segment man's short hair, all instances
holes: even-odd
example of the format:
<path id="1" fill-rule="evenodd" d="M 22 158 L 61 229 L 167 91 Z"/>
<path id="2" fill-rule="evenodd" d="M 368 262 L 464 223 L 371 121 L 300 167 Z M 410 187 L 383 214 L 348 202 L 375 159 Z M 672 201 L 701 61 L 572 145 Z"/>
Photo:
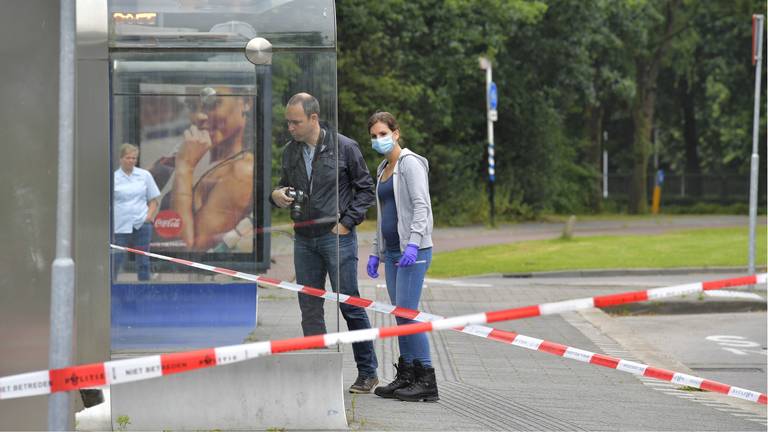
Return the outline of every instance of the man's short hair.
<path id="1" fill-rule="evenodd" d="M 307 117 L 309 117 L 314 114 L 320 115 L 320 108 L 318 100 L 313 96 L 307 93 L 298 93 L 290 98 L 287 104 L 288 106 L 294 105 L 301 104 L 304 112 Z"/>

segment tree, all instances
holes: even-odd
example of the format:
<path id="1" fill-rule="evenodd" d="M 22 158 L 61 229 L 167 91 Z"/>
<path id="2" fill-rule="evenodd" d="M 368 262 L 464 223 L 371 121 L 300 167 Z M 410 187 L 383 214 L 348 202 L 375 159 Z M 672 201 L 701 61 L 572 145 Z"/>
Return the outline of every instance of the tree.
<path id="1" fill-rule="evenodd" d="M 686 174 L 686 191 L 696 197 L 703 194 L 700 173 L 748 172 L 751 149 L 751 129 L 754 77 L 754 70 L 750 62 L 751 34 L 750 15 L 765 5 L 756 0 L 719 0 L 697 3 L 690 13 L 688 29 L 673 40 L 667 61 L 663 62 L 659 87 L 658 120 L 664 145 L 662 155 L 677 172 Z"/>
<path id="2" fill-rule="evenodd" d="M 537 44 L 547 62 L 537 66 L 539 76 L 543 74 L 548 83 L 544 84 L 558 89 L 553 103 L 565 119 L 565 127 L 574 134 L 569 134 L 569 146 L 578 149 L 578 170 L 582 171 L 585 178 L 577 180 L 584 190 L 582 204 L 597 213 L 602 209 L 602 185 L 601 178 L 604 122 L 610 105 L 617 102 L 622 106 L 626 106 L 634 91 L 634 79 L 629 75 L 621 54 L 622 42 L 617 35 L 618 21 L 613 0 L 558 0 L 549 2 L 549 8 L 539 31 L 545 42 Z"/>
<path id="3" fill-rule="evenodd" d="M 485 133 L 483 77 L 477 65 L 477 56 L 484 55 L 494 58 L 506 41 L 517 32 L 517 27 L 538 21 L 546 9 L 543 3 L 518 0 L 496 0 L 484 2 L 482 6 L 471 0 L 398 0 L 388 2 L 366 1 L 341 1 L 337 3 L 339 35 L 339 128 L 362 143 L 369 141 L 365 127 L 368 116 L 378 110 L 391 111 L 400 121 L 405 145 L 430 157 L 430 184 L 436 215 L 461 215 L 459 210 L 478 206 L 476 196 L 481 195 Z M 370 167 L 380 158 L 367 146 L 362 146 Z"/>
<path id="4" fill-rule="evenodd" d="M 635 85 L 635 92 L 630 109 L 634 129 L 631 149 L 632 159 L 632 178 L 629 197 L 629 213 L 647 213 L 647 171 L 657 94 L 657 81 L 662 60 L 667 53 L 672 40 L 684 27 L 680 23 L 684 5 L 682 0 L 625 0 L 621 5 L 628 15 L 621 32 L 628 63 L 634 69 Z"/>
<path id="5" fill-rule="evenodd" d="M 612 151 L 611 165 L 620 172 L 632 172 L 630 212 L 646 212 L 648 159 L 654 126 L 663 141 L 662 155 L 673 169 L 695 171 L 698 166 L 704 173 L 748 170 L 752 83 L 748 59 L 749 15 L 759 8 L 759 0 L 548 0 L 531 1 L 513 0 L 338 0 L 339 129 L 359 141 L 371 169 L 381 158 L 370 149 L 365 121 L 375 110 L 389 110 L 399 118 L 406 146 L 430 158 L 430 184 L 437 223 L 481 222 L 487 214 L 486 183 L 486 143 L 484 79 L 476 60 L 481 55 L 491 58 L 499 94 L 499 121 L 495 123 L 497 215 L 501 218 L 541 211 L 572 212 L 600 210 L 601 200 L 599 177 L 602 147 Z M 608 144 L 602 142 L 602 130 L 609 130 L 612 138 Z"/>

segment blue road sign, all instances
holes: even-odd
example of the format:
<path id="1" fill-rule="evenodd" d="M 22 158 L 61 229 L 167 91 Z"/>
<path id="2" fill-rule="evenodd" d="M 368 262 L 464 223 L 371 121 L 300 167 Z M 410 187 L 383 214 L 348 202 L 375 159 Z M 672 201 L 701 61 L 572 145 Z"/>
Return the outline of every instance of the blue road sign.
<path id="1" fill-rule="evenodd" d="M 496 84 L 493 82 L 491 82 L 489 88 L 489 105 L 491 110 L 496 110 L 497 108 L 498 97 L 497 88 Z"/>

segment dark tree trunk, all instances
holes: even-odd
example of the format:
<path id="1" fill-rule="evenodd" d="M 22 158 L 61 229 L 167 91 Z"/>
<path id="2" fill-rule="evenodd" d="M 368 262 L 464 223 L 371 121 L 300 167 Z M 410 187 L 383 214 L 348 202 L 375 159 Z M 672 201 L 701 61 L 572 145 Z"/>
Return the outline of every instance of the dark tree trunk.
<path id="1" fill-rule="evenodd" d="M 692 196 L 701 196 L 701 172 L 700 161 L 698 153 L 698 135 L 695 117 L 695 104 L 694 93 L 690 87 L 687 78 L 684 77 L 680 84 L 680 96 L 683 118 L 683 131 L 685 147 L 685 165 L 686 183 L 687 189 Z"/>
<path id="2" fill-rule="evenodd" d="M 590 191 L 589 203 L 592 210 L 596 213 L 602 211 L 602 156 L 601 151 L 603 143 L 602 138 L 603 121 L 604 109 L 600 106 L 590 104 L 587 108 L 588 133 L 589 137 L 588 146 L 586 150 L 587 164 L 595 169 L 596 173 L 595 179 L 592 183 L 592 187 Z"/>
<path id="3" fill-rule="evenodd" d="M 655 99 L 655 74 L 651 74 L 649 69 L 641 59 L 636 62 L 637 69 L 636 84 L 636 95 L 632 105 L 632 117 L 634 125 L 634 132 L 632 150 L 633 167 L 632 172 L 632 180 L 629 197 L 629 214 L 643 214 L 648 212 L 647 191 L 647 177 L 648 159 L 650 155 L 652 127 Z"/>
<path id="4" fill-rule="evenodd" d="M 663 30 L 656 46 L 649 46 L 650 54 L 639 53 L 635 55 L 636 78 L 636 94 L 631 109 L 634 126 L 634 132 L 632 148 L 633 165 L 629 201 L 629 212 L 635 214 L 647 213 L 648 209 L 647 177 L 648 159 L 650 154 L 652 129 L 656 96 L 656 85 L 661 61 L 671 41 L 675 19 L 675 14 L 681 6 L 681 0 L 667 2 L 665 6 L 665 21 L 663 25 Z"/>

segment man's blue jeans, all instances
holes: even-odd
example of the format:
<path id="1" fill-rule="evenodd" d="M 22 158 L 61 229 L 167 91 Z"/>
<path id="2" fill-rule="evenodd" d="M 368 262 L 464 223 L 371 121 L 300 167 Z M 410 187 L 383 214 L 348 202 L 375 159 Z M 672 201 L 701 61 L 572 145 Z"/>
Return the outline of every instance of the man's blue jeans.
<path id="1" fill-rule="evenodd" d="M 144 251 L 149 251 L 149 245 L 152 237 L 153 229 L 153 224 L 146 222 L 138 229 L 134 228 L 132 233 L 114 234 L 114 244 L 119 246 L 130 247 Z M 148 256 L 135 254 L 138 278 L 141 282 L 150 280 L 150 261 Z M 125 252 L 119 251 L 113 254 L 112 278 L 116 279 L 124 258 Z"/>
<path id="2" fill-rule="evenodd" d="M 418 250 L 416 262 L 409 267 L 401 268 L 395 265 L 400 260 L 402 253 L 398 250 L 386 250 L 384 256 L 386 284 L 390 299 L 394 305 L 419 311 L 419 304 L 425 275 L 431 263 L 432 255 L 432 247 Z M 406 362 L 410 363 L 417 358 L 424 366 L 431 366 L 431 359 L 428 338 L 425 332 L 406 336 L 399 336 L 398 340 L 400 352 Z M 406 318 L 395 317 L 397 324 L 401 325 L 417 322 Z"/>
<path id="3" fill-rule="evenodd" d="M 294 244 L 294 260 L 297 283 L 319 289 L 325 289 L 326 275 L 330 276 L 333 291 L 359 297 L 357 278 L 357 241 L 354 229 L 350 234 L 338 236 L 338 255 L 337 251 L 337 236 L 331 232 L 317 237 L 308 237 L 296 234 Z M 302 329 L 305 336 L 317 335 L 327 333 L 324 318 L 324 299 L 299 293 L 299 303 L 302 314 Z M 378 365 L 372 341 L 354 343 L 352 347 L 359 374 L 365 376 L 375 376 Z M 362 308 L 342 303 L 340 309 L 349 329 L 354 330 L 367 329 L 371 327 L 366 311 Z"/>

